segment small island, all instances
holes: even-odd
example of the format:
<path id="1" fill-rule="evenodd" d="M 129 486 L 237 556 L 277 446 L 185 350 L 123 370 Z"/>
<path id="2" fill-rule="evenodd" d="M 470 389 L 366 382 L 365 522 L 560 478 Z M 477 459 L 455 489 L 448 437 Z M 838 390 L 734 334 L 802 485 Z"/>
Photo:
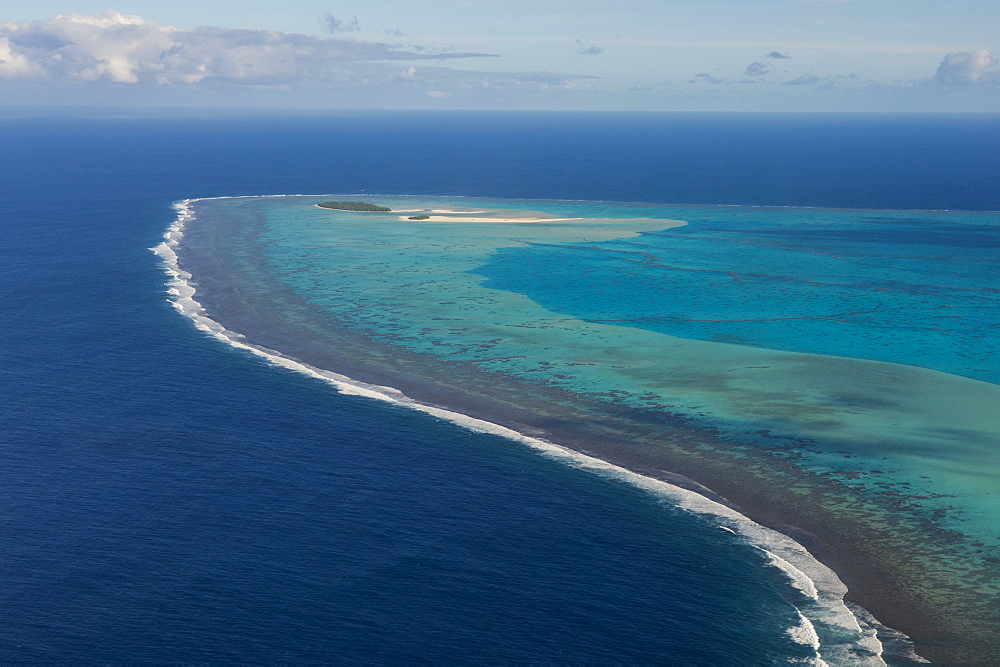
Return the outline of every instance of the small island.
<path id="1" fill-rule="evenodd" d="M 428 215 L 417 215 L 415 216 L 411 216 L 406 219 L 410 220 L 427 220 L 431 217 Z"/>
<path id="2" fill-rule="evenodd" d="M 323 208 L 348 211 L 371 212 L 391 212 L 391 208 L 378 205 L 373 203 L 361 201 L 329 201 L 316 204 L 316 206 Z"/>

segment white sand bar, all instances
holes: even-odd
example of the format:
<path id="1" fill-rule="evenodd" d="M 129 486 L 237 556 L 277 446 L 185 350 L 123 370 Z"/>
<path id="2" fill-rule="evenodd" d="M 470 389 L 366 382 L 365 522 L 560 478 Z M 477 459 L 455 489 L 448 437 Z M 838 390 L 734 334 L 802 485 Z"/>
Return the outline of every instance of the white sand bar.
<path id="1" fill-rule="evenodd" d="M 447 222 L 478 223 L 529 223 L 552 222 L 580 220 L 584 218 L 516 218 L 461 216 L 429 216 L 429 217 L 416 222 Z M 403 215 L 399 220 L 409 220 L 409 217 Z"/>

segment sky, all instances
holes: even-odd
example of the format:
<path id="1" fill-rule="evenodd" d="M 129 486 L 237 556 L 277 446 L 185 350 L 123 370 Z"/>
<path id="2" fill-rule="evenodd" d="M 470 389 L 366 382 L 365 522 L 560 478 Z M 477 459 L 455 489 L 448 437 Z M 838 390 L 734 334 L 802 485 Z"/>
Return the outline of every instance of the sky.
<path id="1" fill-rule="evenodd" d="M 885 111 L 1000 112 L 1000 0 L 280 0 L 0 0 L 0 105 L 176 106 L 181 107 L 659 110 L 666 111 Z"/>

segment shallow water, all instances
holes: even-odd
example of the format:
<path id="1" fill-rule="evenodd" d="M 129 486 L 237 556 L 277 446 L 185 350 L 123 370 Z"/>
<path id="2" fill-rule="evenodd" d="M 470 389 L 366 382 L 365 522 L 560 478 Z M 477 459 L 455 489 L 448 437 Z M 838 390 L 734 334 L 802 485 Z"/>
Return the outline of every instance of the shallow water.
<path id="1" fill-rule="evenodd" d="M 942 337 L 919 326 L 944 307 L 968 312 L 995 306 L 997 291 L 981 287 L 967 265 L 986 265 L 995 219 L 987 214 L 961 214 L 677 207 L 599 203 L 378 197 L 378 203 L 400 209 L 494 210 L 496 216 L 584 218 L 526 224 L 407 221 L 397 214 L 356 214 L 314 208 L 316 197 L 197 201 L 195 208 L 200 226 L 229 217 L 255 220 L 258 235 L 240 253 L 260 253 L 272 281 L 313 309 L 307 320 L 381 344 L 375 367 L 389 368 L 405 350 L 410 357 L 408 394 L 417 399 L 428 383 L 451 387 L 452 395 L 429 394 L 430 400 L 478 416 L 555 440 L 633 469 L 681 472 L 745 506 L 752 516 L 804 528 L 819 536 L 815 545 L 852 585 L 852 595 L 886 620 L 922 629 L 941 628 L 981 649 L 990 643 L 999 591 L 990 560 L 998 543 L 996 493 L 999 386 L 956 374 L 977 374 L 991 359 L 966 355 L 982 338 L 974 322 L 954 333 L 955 347 L 925 358 L 920 349 Z M 667 334 L 680 312 L 700 321 L 708 310 L 729 320 L 758 320 L 716 330 L 700 322 Z M 322 335 L 289 355 L 325 369 Z M 277 327 L 267 312 L 226 327 L 242 333 Z M 901 234 L 899 246 L 917 246 L 909 253 L 888 248 L 900 227 L 933 239 L 934 254 L 910 233 Z M 801 318 L 789 332 L 774 328 L 775 313 Z M 828 327 L 831 308 L 843 325 L 838 339 Z M 817 239 L 833 236 L 838 247 L 819 250 Z M 405 381 L 398 370 L 382 381 L 394 387 Z M 891 283 L 890 303 L 878 301 Z M 861 228 L 857 244 L 846 230 Z M 749 277 L 764 288 L 743 288 Z"/>

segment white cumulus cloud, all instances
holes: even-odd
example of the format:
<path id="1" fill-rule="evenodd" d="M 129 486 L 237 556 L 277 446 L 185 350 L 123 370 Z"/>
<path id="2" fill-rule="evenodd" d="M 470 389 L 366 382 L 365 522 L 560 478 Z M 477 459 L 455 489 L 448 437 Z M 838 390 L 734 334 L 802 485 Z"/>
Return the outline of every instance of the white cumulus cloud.
<path id="1" fill-rule="evenodd" d="M 981 49 L 959 52 L 948 53 L 939 65 L 936 75 L 936 80 L 941 83 L 952 85 L 958 84 L 965 85 L 1000 83 L 1000 72 L 990 69 L 999 63 L 989 50 Z"/>
<path id="2" fill-rule="evenodd" d="M 137 16 L 108 11 L 93 15 L 65 14 L 41 21 L 0 23 L 0 79 L 40 79 L 58 81 L 164 85 L 215 82 L 273 85 L 312 80 L 339 81 L 362 79 L 380 73 L 380 68 L 390 68 L 394 76 L 399 68 L 385 62 L 485 56 L 490 54 L 419 51 L 407 51 L 387 44 L 257 30 L 233 30 L 211 27 L 184 30 L 150 23 Z"/>
<path id="3" fill-rule="evenodd" d="M 7 37 L 0 37 L 0 79 L 31 78 L 39 78 L 44 76 L 44 69 L 25 55 L 15 50 Z"/>

